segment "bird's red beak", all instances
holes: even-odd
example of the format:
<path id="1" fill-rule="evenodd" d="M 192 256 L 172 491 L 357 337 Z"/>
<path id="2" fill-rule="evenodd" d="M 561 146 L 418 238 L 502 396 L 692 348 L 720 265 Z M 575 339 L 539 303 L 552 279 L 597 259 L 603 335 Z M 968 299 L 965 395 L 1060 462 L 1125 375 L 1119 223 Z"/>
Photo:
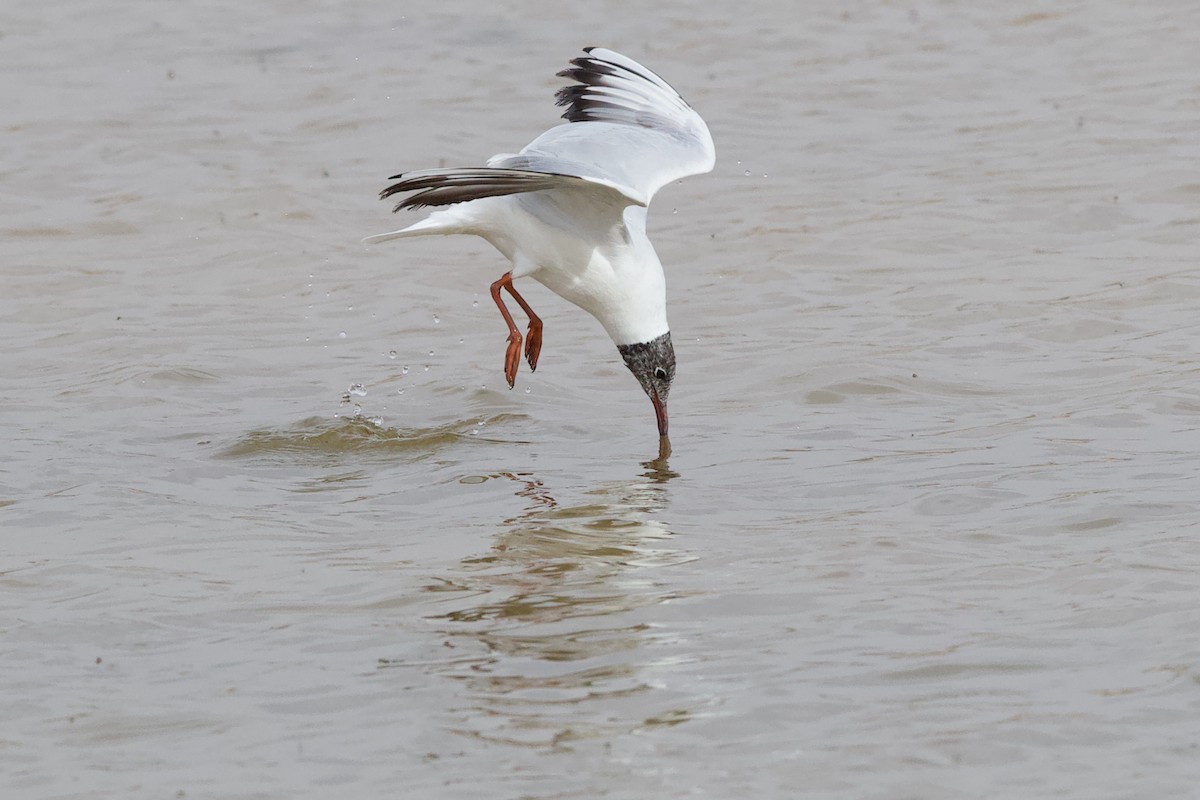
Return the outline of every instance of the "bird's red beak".
<path id="1" fill-rule="evenodd" d="M 668 417 L 666 404 L 659 396 L 656 390 L 652 390 L 650 396 L 655 410 L 658 428 L 661 437 L 666 437 L 668 433 Z"/>
<path id="2" fill-rule="evenodd" d="M 670 456 L 672 450 L 668 436 L 668 420 L 666 404 L 659 396 L 656 390 L 652 390 L 650 394 L 651 399 L 654 406 L 660 436 L 658 461 L 663 461 Z"/>

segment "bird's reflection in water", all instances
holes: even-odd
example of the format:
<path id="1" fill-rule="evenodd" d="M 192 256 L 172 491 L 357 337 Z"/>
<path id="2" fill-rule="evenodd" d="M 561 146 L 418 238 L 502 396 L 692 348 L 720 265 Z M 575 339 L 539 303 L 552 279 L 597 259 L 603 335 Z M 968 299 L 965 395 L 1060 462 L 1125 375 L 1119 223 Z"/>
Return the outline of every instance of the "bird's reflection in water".
<path id="1" fill-rule="evenodd" d="M 665 483 L 674 478 L 679 477 L 679 473 L 671 470 L 668 461 L 670 450 L 669 444 L 666 445 L 665 453 L 660 449 L 659 457 L 650 461 L 642 462 L 642 467 L 648 470 L 641 475 L 656 483 Z"/>
<path id="2" fill-rule="evenodd" d="M 603 486 L 590 492 L 587 503 L 563 506 L 534 474 L 498 474 L 490 478 L 512 481 L 528 505 L 521 515 L 505 521 L 490 553 L 463 561 L 461 570 L 429 590 L 447 593 L 444 612 L 435 616 L 447 646 L 460 651 L 445 666 L 446 676 L 463 681 L 467 705 L 456 710 L 458 732 L 490 741 L 539 747 L 563 747 L 572 741 L 683 721 L 688 713 L 670 705 L 658 709 L 646 698 L 651 689 L 643 670 L 660 657 L 653 648 L 668 633 L 648 623 L 646 609 L 679 596 L 658 570 L 692 560 L 688 554 L 670 546 L 671 531 L 658 515 L 666 504 L 669 473 L 664 464 L 648 463 L 642 479 Z"/>

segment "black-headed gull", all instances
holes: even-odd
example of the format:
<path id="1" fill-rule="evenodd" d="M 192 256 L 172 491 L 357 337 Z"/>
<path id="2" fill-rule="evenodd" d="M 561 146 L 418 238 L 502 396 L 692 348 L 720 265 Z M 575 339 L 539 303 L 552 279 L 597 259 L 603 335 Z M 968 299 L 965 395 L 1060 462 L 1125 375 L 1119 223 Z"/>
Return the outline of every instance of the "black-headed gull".
<path id="1" fill-rule="evenodd" d="M 676 365 L 666 312 L 665 280 L 662 266 L 645 232 L 646 209 L 656 191 L 674 180 L 710 171 L 715 163 L 715 147 L 705 122 L 667 82 L 632 59 L 604 48 L 588 48 L 558 75 L 577 82 L 556 93 L 568 124 L 550 128 L 518 153 L 493 156 L 484 167 L 421 170 L 398 175 L 380 197 L 412 192 L 393 209 L 447 206 L 408 228 L 365 238 L 369 243 L 420 235 L 474 234 L 487 240 L 512 262 L 512 269 L 491 285 L 491 293 L 509 329 L 504 373 L 510 388 L 514 385 L 523 339 L 501 297 L 501 289 L 508 291 L 530 318 L 524 352 L 531 369 L 536 369 L 542 342 L 542 322 L 512 285 L 514 279 L 529 276 L 593 315 L 603 326 L 654 405 L 660 438 L 660 458 L 669 454 L 667 401 Z"/>

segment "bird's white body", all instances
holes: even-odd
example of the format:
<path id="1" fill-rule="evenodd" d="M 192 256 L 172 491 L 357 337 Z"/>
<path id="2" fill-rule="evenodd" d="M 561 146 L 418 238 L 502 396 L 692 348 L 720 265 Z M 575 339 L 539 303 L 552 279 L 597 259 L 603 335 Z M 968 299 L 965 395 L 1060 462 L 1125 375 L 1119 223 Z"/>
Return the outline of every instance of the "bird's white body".
<path id="1" fill-rule="evenodd" d="M 398 190 L 427 189 L 400 206 L 447 205 L 424 220 L 398 231 L 367 238 L 372 242 L 418 235 L 474 234 L 487 240 L 513 263 L 512 278 L 531 277 L 597 318 L 617 345 L 649 342 L 668 332 L 664 269 L 646 234 L 646 207 L 659 187 L 685 176 L 710 171 L 716 159 L 713 143 L 706 124 L 666 82 L 635 61 L 608 50 L 592 48 L 576 69 L 561 73 L 586 83 L 560 93 L 560 103 L 570 103 L 569 124 L 549 129 L 517 154 L 494 155 L 485 168 L 427 171 L 399 176 L 408 179 Z"/>
<path id="2" fill-rule="evenodd" d="M 482 198 L 435 212 L 416 227 L 391 234 L 396 237 L 435 234 L 474 234 L 488 241 L 512 263 L 512 278 L 531 277 L 565 299 L 595 316 L 617 345 L 649 341 L 667 332 L 665 281 L 662 267 L 645 231 L 645 207 L 614 203 L 611 190 L 574 187 L 570 189 Z"/>

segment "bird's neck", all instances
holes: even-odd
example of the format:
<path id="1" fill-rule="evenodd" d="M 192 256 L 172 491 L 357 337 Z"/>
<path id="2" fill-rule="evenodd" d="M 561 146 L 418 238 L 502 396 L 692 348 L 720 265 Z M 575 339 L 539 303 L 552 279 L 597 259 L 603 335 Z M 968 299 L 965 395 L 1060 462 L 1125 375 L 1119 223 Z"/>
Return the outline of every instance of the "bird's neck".
<path id="1" fill-rule="evenodd" d="M 666 309 L 665 283 L 661 269 L 656 263 L 652 269 L 645 270 L 638 276 L 641 280 L 624 284 L 624 291 L 596 315 L 614 342 L 618 346 L 639 344 L 655 340 L 669 331 Z"/>

